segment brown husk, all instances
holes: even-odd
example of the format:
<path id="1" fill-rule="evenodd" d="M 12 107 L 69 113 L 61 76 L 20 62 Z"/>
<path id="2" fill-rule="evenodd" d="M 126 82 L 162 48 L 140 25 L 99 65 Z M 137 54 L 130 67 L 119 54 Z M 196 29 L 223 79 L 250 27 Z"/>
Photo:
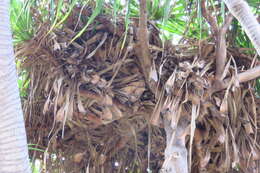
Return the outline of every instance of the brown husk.
<path id="1" fill-rule="evenodd" d="M 260 102 L 254 91 L 254 82 L 240 84 L 231 76 L 250 68 L 253 58 L 236 48 L 228 48 L 227 53 L 226 78 L 232 78 L 228 88 L 216 93 L 209 92 L 214 78 L 215 64 L 215 47 L 209 40 L 205 40 L 196 42 L 187 40 L 185 45 L 172 45 L 168 42 L 163 49 L 158 29 L 148 22 L 149 34 L 149 49 L 152 63 L 150 81 L 146 81 L 138 53 L 139 49 L 138 45 L 137 22 L 131 23 L 126 33 L 123 18 L 119 18 L 115 24 L 110 20 L 112 16 L 98 16 L 93 24 L 89 26 L 82 36 L 70 44 L 71 39 L 85 26 L 82 22 L 77 23 L 78 19 L 77 13 L 80 8 L 75 8 L 72 14 L 61 29 L 56 29 L 50 34 L 46 34 L 50 27 L 48 23 L 41 25 L 33 39 L 16 47 L 16 57 L 26 57 L 23 61 L 23 68 L 29 72 L 30 80 L 29 96 L 24 100 L 24 108 L 28 138 L 30 143 L 37 144 L 38 148 L 46 149 L 45 153 L 33 150 L 29 153 L 36 158 L 42 158 L 46 170 L 51 171 L 79 172 L 85 170 L 92 172 L 119 172 L 136 171 L 146 172 L 148 167 L 154 172 L 158 172 L 164 162 L 164 152 L 166 144 L 166 135 L 163 128 L 163 119 L 167 119 L 172 123 L 178 124 L 179 120 L 184 117 L 189 124 L 195 123 L 195 126 L 188 126 L 183 139 L 192 162 L 191 166 L 192 172 L 258 172 L 260 168 L 260 138 L 258 134 L 260 122 L 258 109 Z M 86 7 L 81 14 L 86 16 L 90 16 Z M 159 126 L 150 125 L 150 121 Z M 119 166 L 114 166 L 117 161 Z M 56 153 L 57 159 L 53 157 Z"/>

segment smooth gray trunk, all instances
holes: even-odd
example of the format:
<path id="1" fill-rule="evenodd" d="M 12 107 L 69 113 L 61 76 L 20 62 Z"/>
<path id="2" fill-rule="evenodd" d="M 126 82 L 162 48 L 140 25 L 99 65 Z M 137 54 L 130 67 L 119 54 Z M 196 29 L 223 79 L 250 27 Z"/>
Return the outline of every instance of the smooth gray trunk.
<path id="1" fill-rule="evenodd" d="M 18 88 L 17 83 L 17 76 L 16 72 L 12 41 L 12 37 L 9 18 L 10 19 L 8 10 L 10 1 L 8 0 L 0 0 L 0 173 L 27 173 L 31 172 L 29 164 L 28 151 L 27 144 L 24 121 L 22 111 Z"/>
<path id="2" fill-rule="evenodd" d="M 260 57 L 260 25 L 257 20 L 255 16 L 253 14 L 249 6 L 245 0 L 224 0 L 224 1 L 227 6 L 229 10 L 232 14 L 239 22 L 252 42 L 254 46 L 257 51 L 257 52 Z"/>

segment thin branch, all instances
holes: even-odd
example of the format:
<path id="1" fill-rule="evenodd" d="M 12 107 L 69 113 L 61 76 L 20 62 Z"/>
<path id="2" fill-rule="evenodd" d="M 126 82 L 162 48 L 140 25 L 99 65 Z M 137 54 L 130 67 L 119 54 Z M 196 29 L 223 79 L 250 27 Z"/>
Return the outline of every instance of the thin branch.
<path id="1" fill-rule="evenodd" d="M 139 29 L 137 34 L 138 36 L 138 46 L 140 47 L 137 47 L 138 55 L 141 66 L 146 79 L 146 82 L 149 83 L 149 75 L 150 69 L 152 66 L 149 49 L 149 36 L 147 26 L 147 15 L 146 0 L 140 0 L 140 12 L 139 25 Z"/>
<path id="2" fill-rule="evenodd" d="M 227 53 L 226 52 L 227 48 L 226 44 L 226 40 L 225 36 L 228 29 L 231 24 L 232 20 L 233 20 L 233 16 L 231 14 L 227 14 L 225 22 L 220 29 L 218 29 L 217 35 L 217 39 L 216 58 L 216 74 L 215 76 L 216 80 L 220 80 L 221 81 L 223 77 L 223 74 L 222 76 L 225 66 Z"/>
<path id="3" fill-rule="evenodd" d="M 240 84 L 241 83 L 248 82 L 248 81 L 253 80 L 259 77 L 260 77 L 260 65 L 258 66 L 257 66 L 244 72 L 239 73 L 236 77 L 236 78 Z M 224 80 L 225 81 L 220 84 L 222 85 L 217 86 L 213 86 L 213 89 L 209 92 L 211 92 L 211 94 L 215 92 L 217 92 L 227 88 L 228 87 L 231 80 L 229 77 L 228 79 Z"/>
<path id="4" fill-rule="evenodd" d="M 210 25 L 211 27 L 211 31 L 215 38 L 216 42 L 216 72 L 215 77 L 217 82 L 220 81 L 221 81 L 222 75 L 225 67 L 226 57 L 226 42 L 225 35 L 228 28 L 231 23 L 232 19 L 230 15 L 229 14 L 226 21 L 221 28 L 218 27 L 216 18 L 215 18 L 207 11 L 205 3 L 205 0 L 201 0 L 202 15 L 207 21 Z"/>
<path id="5" fill-rule="evenodd" d="M 221 28 L 222 32 L 226 33 L 227 31 L 227 30 L 231 24 L 234 17 L 233 16 L 230 12 L 228 15 L 227 13 L 227 16 L 225 18 L 225 22 L 222 26 Z"/>
<path id="6" fill-rule="evenodd" d="M 225 33 L 220 32 L 218 33 L 217 34 L 217 39 L 216 56 L 216 70 L 215 79 L 217 80 L 221 80 L 222 74 L 224 70 L 225 66 L 227 52 L 226 54 L 226 44 Z"/>
<path id="7" fill-rule="evenodd" d="M 216 33 L 218 33 L 218 27 L 216 19 L 212 16 L 210 15 L 206 8 L 205 1 L 206 0 L 201 0 L 201 8 L 203 17 L 205 18 L 210 25 L 211 27 L 211 31 L 214 36 Z"/>
<path id="8" fill-rule="evenodd" d="M 239 82 L 241 83 L 249 81 L 257 78 L 260 77 L 260 66 L 255 66 L 257 67 L 248 70 L 239 74 L 238 75 L 237 77 Z"/>

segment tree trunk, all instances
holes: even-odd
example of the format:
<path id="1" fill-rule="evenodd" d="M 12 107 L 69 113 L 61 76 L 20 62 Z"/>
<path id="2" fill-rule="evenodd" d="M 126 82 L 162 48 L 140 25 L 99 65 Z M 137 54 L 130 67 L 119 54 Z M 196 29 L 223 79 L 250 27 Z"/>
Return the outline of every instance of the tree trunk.
<path id="1" fill-rule="evenodd" d="M 245 31 L 252 42 L 254 46 L 257 51 L 257 52 L 260 57 L 260 26 L 256 18 L 251 11 L 247 3 L 243 0 L 224 0 L 224 1 L 227 6 L 229 10 L 232 14 L 240 23 Z"/>
<path id="2" fill-rule="evenodd" d="M 0 0 L 0 173 L 27 173 L 31 172 L 29 164 L 28 152 L 27 145 L 25 129 L 24 121 L 22 111 L 17 83 L 17 77 L 14 58 L 11 29 L 10 24 L 9 10 L 10 0 Z"/>
<path id="3" fill-rule="evenodd" d="M 170 121 L 168 117 L 164 117 L 164 127 L 166 134 L 166 143 L 165 156 L 165 160 L 160 171 L 160 173 L 188 173 L 188 153 L 185 144 L 185 138 L 187 131 L 188 124 L 186 120 L 184 118 L 180 118 L 179 122 L 174 125 L 176 126 L 172 127 L 171 119 Z"/>

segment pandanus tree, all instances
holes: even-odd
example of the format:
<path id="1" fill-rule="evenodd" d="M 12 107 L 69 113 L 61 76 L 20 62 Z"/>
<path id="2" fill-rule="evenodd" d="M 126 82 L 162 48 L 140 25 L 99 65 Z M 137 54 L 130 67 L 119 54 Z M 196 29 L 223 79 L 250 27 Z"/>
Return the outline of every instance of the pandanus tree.
<path id="1" fill-rule="evenodd" d="M 215 38 L 216 45 L 216 63 L 215 82 L 213 82 L 213 92 L 219 91 L 225 89 L 230 81 L 223 81 L 223 75 L 225 67 L 227 55 L 226 50 L 227 49 L 226 42 L 226 33 L 232 21 L 232 15 L 238 20 L 244 29 L 248 36 L 252 42 L 259 56 L 260 54 L 260 25 L 255 17 L 251 11 L 246 1 L 242 0 L 224 0 L 231 14 L 227 15 L 224 23 L 222 27 L 218 27 L 216 19 L 212 15 L 208 13 L 205 4 L 205 0 L 201 0 L 202 14 L 207 21 L 211 27 L 212 34 Z M 188 162 L 187 151 L 185 147 L 185 135 L 184 137 L 186 125 L 182 123 L 184 122 L 180 122 L 178 126 L 171 126 L 168 121 L 164 124 L 167 136 L 167 145 L 165 153 L 166 158 L 163 167 L 166 171 L 174 173 L 184 172 L 188 172 Z M 254 79 L 260 76 L 260 66 L 256 67 L 248 70 L 235 76 L 236 80 L 241 83 L 249 81 Z"/>
<path id="2" fill-rule="evenodd" d="M 203 150 L 198 143 L 204 140 L 193 137 L 203 133 L 209 136 L 209 126 L 214 126 L 216 135 L 206 144 L 217 142 L 215 150 L 211 153 L 209 148 L 205 147 L 205 155 L 198 153 L 200 171 L 204 170 L 207 164 L 223 158 L 222 154 L 213 154 L 221 148 L 217 145 L 224 145 L 226 155 L 224 168 L 227 172 L 231 161 L 228 151 L 228 141 L 232 141 L 233 149 L 237 149 L 232 128 L 225 123 L 222 128 L 221 119 L 227 118 L 227 96 L 231 85 L 246 82 L 260 76 L 260 67 L 256 67 L 225 78 L 232 58 L 227 59 L 226 33 L 229 29 L 233 19 L 232 15 L 237 19 L 245 30 L 259 54 L 260 50 L 260 26 L 245 0 L 224 0 L 231 14 L 227 14 L 223 25 L 219 27 L 217 19 L 209 12 L 205 0 L 195 2 L 200 8 L 202 15 L 209 24 L 213 41 L 216 46 L 209 45 L 208 51 L 200 51 L 199 55 L 189 57 L 182 61 L 177 58 L 185 57 L 184 48 L 161 42 L 159 35 L 160 31 L 167 30 L 171 32 L 171 26 L 178 25 L 174 29 L 178 30 L 182 27 L 175 20 L 180 14 L 170 16 L 171 7 L 178 3 L 187 5 L 187 12 L 194 1 L 188 3 L 181 1 L 150 1 L 142 0 L 138 2 L 134 0 L 128 2 L 124 8 L 119 1 L 110 1 L 115 4 L 107 4 L 102 0 L 88 2 L 74 0 L 70 1 L 51 1 L 47 3 L 33 0 L 26 3 L 38 7 L 26 14 L 32 14 L 36 27 L 35 35 L 16 46 L 18 57 L 25 57 L 24 66 L 29 72 L 31 79 L 29 97 L 24 100 L 29 131 L 30 141 L 53 147 L 53 151 L 64 143 L 59 149 L 68 149 L 70 155 L 64 158 L 72 158 L 73 162 L 80 164 L 89 161 L 86 169 L 92 171 L 106 170 L 106 165 L 108 173 L 113 171 L 108 161 L 117 158 L 117 152 L 124 149 L 128 151 L 123 157 L 124 166 L 134 164 L 142 154 L 138 150 L 139 145 L 137 137 L 148 138 L 148 159 L 144 160 L 146 168 L 150 169 L 151 147 L 155 147 L 145 131 L 147 126 L 151 129 L 150 124 L 161 125 L 166 133 L 166 148 L 164 152 L 165 160 L 160 171 L 175 173 L 185 173 L 192 170 L 192 145 L 198 150 Z M 9 0 L 0 0 L 0 121 L 0 172 L 30 172 L 28 161 L 28 154 L 21 106 L 18 92 L 8 8 Z M 215 117 L 204 122 L 199 115 L 203 112 L 205 105 Z M 203 85 L 199 85 L 198 90 L 193 88 L 204 79 L 207 86 L 203 95 L 204 101 L 199 101 L 197 92 L 204 92 Z M 212 94 L 227 89 L 225 96 L 215 97 L 216 103 L 212 105 L 210 101 Z M 210 67 L 213 61 L 207 59 L 215 48 L 215 68 Z M 102 10 L 109 14 L 116 19 L 113 23 L 109 17 L 99 15 Z M 165 71 L 165 67 L 172 63 L 175 67 L 170 67 L 170 75 L 162 75 Z M 257 127 L 257 116 L 254 122 L 255 128 L 250 129 L 245 124 L 245 129 L 251 134 Z M 208 132 L 197 130 L 198 118 L 202 127 Z M 250 151 L 256 160 L 254 144 Z M 148 19 L 157 21 L 162 18 L 162 22 L 155 24 Z M 117 18 L 117 14 L 124 14 L 125 18 Z M 218 133 L 215 123 L 221 126 Z M 165 11 L 159 11 L 162 3 Z M 201 40 L 198 47 L 202 49 L 203 45 Z M 35 129 L 43 129 L 38 131 L 35 138 Z M 162 61 L 162 65 L 158 65 L 158 59 Z M 177 94 L 172 90 L 177 86 Z M 137 150 L 134 155 L 132 145 Z M 195 75 L 194 69 L 200 69 Z M 179 11 L 178 6 L 172 10 Z M 189 135 L 189 143 L 187 144 L 187 135 Z M 208 64 L 204 65 L 203 57 Z M 207 76 L 211 76 L 214 71 L 213 79 Z M 126 171 L 127 167 L 119 169 Z M 257 135 L 254 140 L 258 141 Z M 180 32 L 188 33 L 184 30 Z M 232 135 L 222 135 L 231 133 Z"/>

